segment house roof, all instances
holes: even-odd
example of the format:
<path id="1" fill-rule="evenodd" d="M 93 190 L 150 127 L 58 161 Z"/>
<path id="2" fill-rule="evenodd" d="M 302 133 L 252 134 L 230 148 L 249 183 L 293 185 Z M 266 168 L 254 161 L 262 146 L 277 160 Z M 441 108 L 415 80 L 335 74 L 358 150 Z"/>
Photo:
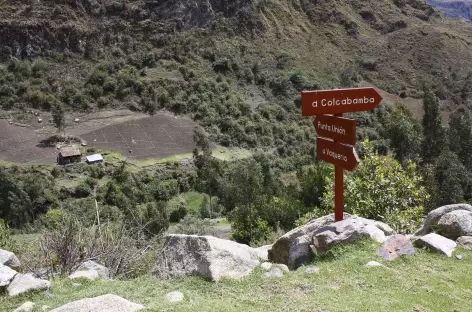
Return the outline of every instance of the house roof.
<path id="1" fill-rule="evenodd" d="M 66 157 L 81 156 L 81 154 L 80 150 L 76 149 L 71 149 L 67 150 L 61 151 L 60 152 L 59 154 L 63 157 Z"/>
<path id="2" fill-rule="evenodd" d="M 95 154 L 87 156 L 86 157 L 87 161 L 90 162 L 102 161 L 104 159 L 102 155 L 100 154 Z"/>

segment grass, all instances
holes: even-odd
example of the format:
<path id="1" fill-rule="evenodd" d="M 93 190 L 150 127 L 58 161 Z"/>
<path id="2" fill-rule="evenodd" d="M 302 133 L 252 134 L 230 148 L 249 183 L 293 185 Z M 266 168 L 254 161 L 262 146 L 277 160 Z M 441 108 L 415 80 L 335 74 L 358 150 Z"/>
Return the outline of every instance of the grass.
<path id="1" fill-rule="evenodd" d="M 105 281 L 81 282 L 81 286 L 73 287 L 71 281 L 64 279 L 55 280 L 50 291 L 55 296 L 47 298 L 42 291 L 14 298 L 0 297 L 0 311 L 10 311 L 28 300 L 34 301 L 39 309 L 43 304 L 53 308 L 74 300 L 111 293 L 116 294 L 135 302 L 145 305 L 148 311 L 393 311 L 470 311 L 472 292 L 472 252 L 461 250 L 456 251 L 466 256 L 463 261 L 419 249 L 416 255 L 385 262 L 375 255 L 377 244 L 369 241 L 338 248 L 329 257 L 316 263 L 321 270 L 318 274 L 305 274 L 303 270 L 291 272 L 280 279 L 267 279 L 262 277 L 262 270 L 257 269 L 249 276 L 240 280 L 225 280 L 215 283 L 193 277 L 175 280 L 163 281 L 147 276 L 127 281 Z M 166 303 L 165 294 L 172 291 L 181 291 L 185 296 L 185 301 L 177 304 Z M 363 265 L 372 260 L 382 262 L 386 267 L 367 268 Z"/>

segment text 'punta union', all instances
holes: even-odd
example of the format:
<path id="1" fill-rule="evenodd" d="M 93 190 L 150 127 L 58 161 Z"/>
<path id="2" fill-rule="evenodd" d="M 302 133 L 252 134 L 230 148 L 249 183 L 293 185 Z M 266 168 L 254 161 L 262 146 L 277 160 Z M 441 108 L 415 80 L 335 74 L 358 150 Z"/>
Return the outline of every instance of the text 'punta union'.
<path id="1" fill-rule="evenodd" d="M 330 131 L 338 134 L 345 135 L 346 135 L 346 130 L 343 128 L 335 125 L 331 125 L 318 121 L 318 128 L 322 129 L 323 130 Z"/>
<path id="2" fill-rule="evenodd" d="M 353 98 L 347 97 L 343 99 L 322 99 L 319 104 L 323 107 L 330 106 L 349 105 L 356 104 L 373 104 L 376 102 L 375 98 L 371 97 Z M 318 107 L 318 101 L 313 101 L 312 104 L 313 107 Z"/>

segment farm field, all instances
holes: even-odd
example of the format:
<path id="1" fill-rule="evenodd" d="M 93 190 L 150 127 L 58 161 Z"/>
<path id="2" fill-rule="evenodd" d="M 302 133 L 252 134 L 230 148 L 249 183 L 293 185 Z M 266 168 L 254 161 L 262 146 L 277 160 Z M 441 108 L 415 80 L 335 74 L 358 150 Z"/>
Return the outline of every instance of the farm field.
<path id="1" fill-rule="evenodd" d="M 191 153 L 194 148 L 192 136 L 195 125 L 191 120 L 162 112 L 153 116 L 125 114 L 107 116 L 106 114 L 81 116 L 80 123 L 70 123 L 66 130 L 67 134 L 79 137 L 87 143 L 87 149 L 91 148 L 116 151 L 131 159 L 165 158 L 173 155 Z M 56 132 L 52 125 L 21 125 L 4 120 L 0 120 L 0 160 L 18 163 L 51 164 L 56 162 L 57 150 L 55 146 L 43 143 Z"/>

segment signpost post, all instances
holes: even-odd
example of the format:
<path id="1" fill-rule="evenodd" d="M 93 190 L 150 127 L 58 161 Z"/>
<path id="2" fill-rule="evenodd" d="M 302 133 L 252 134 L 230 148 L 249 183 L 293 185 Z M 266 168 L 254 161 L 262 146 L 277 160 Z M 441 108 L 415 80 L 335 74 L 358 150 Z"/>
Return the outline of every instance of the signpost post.
<path id="1" fill-rule="evenodd" d="M 317 139 L 317 159 L 326 161 L 335 165 L 335 221 L 339 221 L 343 220 L 344 207 L 344 170 L 355 171 L 359 163 L 359 158 L 354 148 L 356 141 L 356 120 L 341 117 L 343 113 L 361 111 L 368 111 L 373 109 L 381 102 L 382 98 L 380 94 L 373 88 L 354 88 L 352 89 L 345 89 L 314 91 L 303 91 L 301 95 L 302 105 L 302 116 L 316 116 L 314 123 L 314 127 L 319 135 Z"/>

